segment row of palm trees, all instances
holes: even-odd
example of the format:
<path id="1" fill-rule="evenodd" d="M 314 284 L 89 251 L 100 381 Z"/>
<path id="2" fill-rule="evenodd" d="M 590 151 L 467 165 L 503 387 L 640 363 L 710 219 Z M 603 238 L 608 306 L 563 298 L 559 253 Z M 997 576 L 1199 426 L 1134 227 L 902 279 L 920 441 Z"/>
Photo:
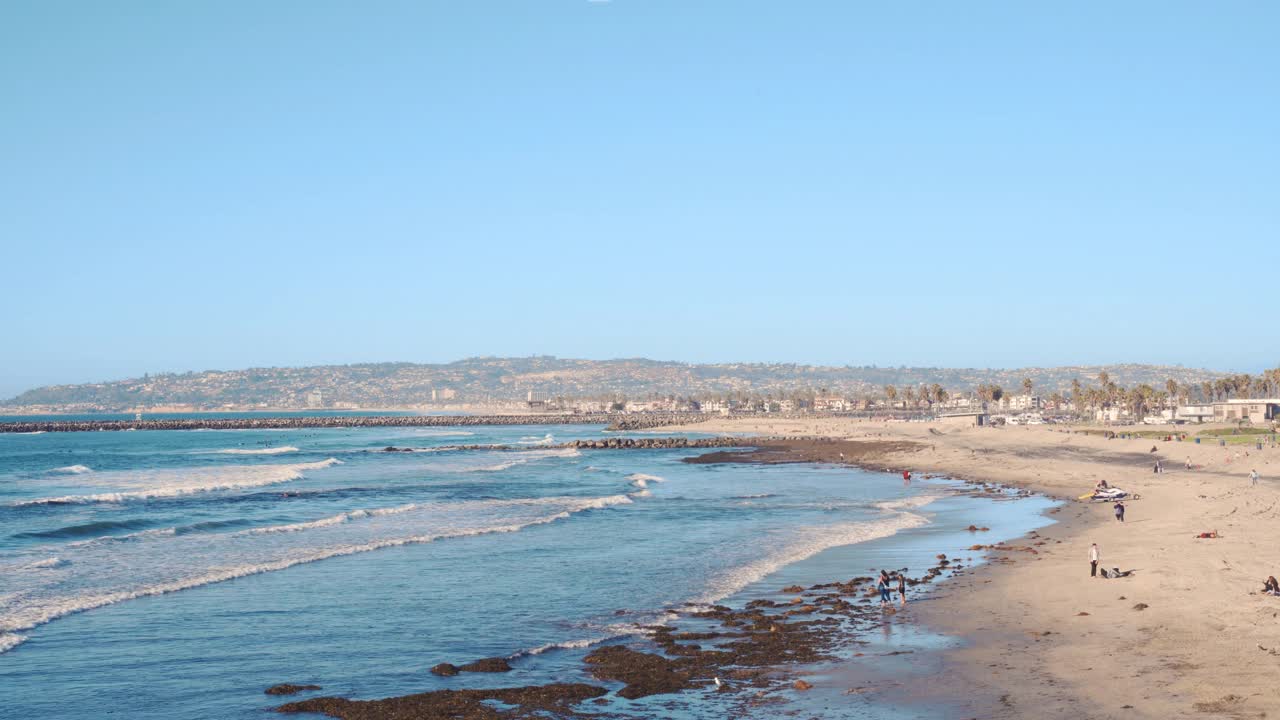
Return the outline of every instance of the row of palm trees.
<path id="1" fill-rule="evenodd" d="M 1243 397 L 1280 397 L 1280 366 L 1257 375 L 1235 374 L 1199 383 L 1180 383 L 1171 377 L 1159 388 L 1145 383 L 1129 388 L 1117 384 L 1106 371 L 1099 373 L 1096 385 L 1087 386 L 1078 378 L 1072 380 L 1069 392 L 1056 390 L 1042 399 L 1045 406 L 1055 412 L 1071 411 L 1078 415 L 1092 414 L 1096 410 L 1120 408 L 1139 418 L 1154 410 L 1171 408 L 1196 402 L 1205 403 Z M 996 384 L 980 384 L 971 394 L 949 391 L 938 383 L 905 386 L 885 385 L 881 393 L 870 393 L 860 399 L 866 401 L 886 400 L 889 405 L 928 411 L 957 395 L 970 397 L 986 403 L 998 402 L 1007 395 L 1006 389 Z M 828 396 L 834 393 L 824 388 L 766 392 L 739 391 L 708 394 L 697 399 L 732 400 L 744 407 L 774 407 L 784 400 L 797 409 L 812 407 L 816 398 Z M 1020 384 L 1023 394 L 1031 395 L 1036 386 L 1030 377 L 1024 377 Z M 694 398 L 667 396 L 681 406 L 697 404 Z"/>
<path id="2" fill-rule="evenodd" d="M 1233 398 L 1256 397 L 1280 397 L 1280 367 L 1264 371 L 1256 376 L 1249 374 L 1233 374 L 1211 381 L 1183 384 L 1172 378 L 1167 379 L 1162 389 L 1145 383 L 1129 388 L 1118 385 L 1106 371 L 1099 373 L 1097 386 L 1086 386 L 1077 378 L 1072 381 L 1069 394 L 1055 391 L 1043 399 L 1045 405 L 1054 411 L 1071 410 L 1080 415 L 1117 407 L 1126 410 L 1134 417 L 1142 417 L 1154 410 L 1169 409 L 1194 402 L 1209 403 Z M 894 385 L 885 386 L 883 396 L 893 405 L 899 396 L 903 396 L 909 408 L 943 402 L 954 394 L 935 384 L 914 392 L 910 387 L 902 394 Z M 978 400 L 988 403 L 1000 401 L 1007 393 L 1000 385 L 983 383 L 977 386 L 973 396 Z M 1034 381 L 1029 377 L 1022 379 L 1021 388 L 1024 394 L 1031 395 L 1034 388 Z"/>

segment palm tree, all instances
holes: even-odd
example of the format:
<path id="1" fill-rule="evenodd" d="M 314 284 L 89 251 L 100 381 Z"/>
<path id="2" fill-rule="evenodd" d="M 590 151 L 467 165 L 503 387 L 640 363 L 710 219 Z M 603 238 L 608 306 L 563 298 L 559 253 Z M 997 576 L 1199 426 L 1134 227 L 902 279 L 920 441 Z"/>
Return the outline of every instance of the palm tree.
<path id="1" fill-rule="evenodd" d="M 886 385 L 885 388 L 885 394 L 888 400 L 890 405 L 892 405 L 896 399 L 897 395 L 897 388 L 892 385 Z"/>
<path id="2" fill-rule="evenodd" d="M 1033 380 L 1029 377 L 1025 377 L 1022 381 L 1022 387 L 1025 395 L 1030 396 L 1032 391 L 1033 385 Z"/>
<path id="3" fill-rule="evenodd" d="M 1176 380 L 1169 378 L 1166 382 L 1166 387 L 1169 397 L 1173 398 L 1177 396 L 1178 394 L 1179 385 Z"/>

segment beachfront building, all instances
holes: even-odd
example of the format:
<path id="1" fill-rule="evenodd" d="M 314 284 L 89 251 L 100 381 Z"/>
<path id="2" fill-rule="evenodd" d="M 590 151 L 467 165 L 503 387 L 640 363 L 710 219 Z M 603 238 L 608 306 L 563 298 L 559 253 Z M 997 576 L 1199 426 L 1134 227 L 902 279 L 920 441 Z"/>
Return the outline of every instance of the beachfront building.
<path id="1" fill-rule="evenodd" d="M 1256 424 L 1260 424 L 1275 420 L 1280 420 L 1280 398 L 1260 399 L 1231 399 L 1213 404 L 1213 417 L 1216 422 L 1229 422 L 1246 421 Z"/>
<path id="2" fill-rule="evenodd" d="M 816 396 L 813 401 L 813 408 L 815 412 L 846 412 L 849 408 L 848 401 L 844 398 L 839 396 L 830 395 L 826 396 Z"/>
<path id="3" fill-rule="evenodd" d="M 306 398 L 306 406 L 310 408 L 320 408 L 324 406 L 324 400 L 322 391 L 318 390 L 314 390 L 309 392 Z"/>
<path id="4" fill-rule="evenodd" d="M 1199 405 L 1183 405 L 1176 408 L 1173 419 L 1177 421 L 1201 423 L 1213 420 L 1215 413 L 1213 404 L 1201 404 Z"/>

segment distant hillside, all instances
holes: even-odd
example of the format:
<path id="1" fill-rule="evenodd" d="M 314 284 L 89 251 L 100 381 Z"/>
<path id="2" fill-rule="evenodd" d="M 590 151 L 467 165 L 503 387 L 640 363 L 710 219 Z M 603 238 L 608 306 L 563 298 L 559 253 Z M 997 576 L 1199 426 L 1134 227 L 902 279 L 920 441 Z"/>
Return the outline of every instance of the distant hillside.
<path id="1" fill-rule="evenodd" d="M 552 397 L 595 397 L 623 395 L 633 399 L 669 395 L 695 397 L 729 393 L 783 393 L 825 389 L 836 394 L 855 395 L 878 391 L 886 385 L 940 384 L 949 391 L 968 391 L 983 383 L 999 385 L 1010 391 L 1020 390 L 1024 378 L 1030 377 L 1038 393 L 1066 390 L 1075 378 L 1087 385 L 1095 382 L 1100 371 L 1108 372 L 1113 382 L 1127 386 L 1145 383 L 1161 388 L 1169 377 L 1184 385 L 1217 379 L 1225 374 L 1206 370 L 1152 365 L 1074 366 L 1048 368 L 992 369 L 837 367 L 784 364 L 694 364 L 636 359 L 597 361 L 540 356 L 524 358 L 472 358 L 446 364 L 387 363 L 293 368 L 262 368 L 155 375 L 102 383 L 50 386 L 27 391 L 5 403 L 12 406 L 87 406 L 108 410 L 182 404 L 207 407 L 265 405 L 276 408 L 305 406 L 308 395 L 319 390 L 326 405 L 349 403 L 365 407 L 407 406 L 431 402 L 433 389 L 440 401 L 475 402 L 524 399 L 529 391 Z"/>

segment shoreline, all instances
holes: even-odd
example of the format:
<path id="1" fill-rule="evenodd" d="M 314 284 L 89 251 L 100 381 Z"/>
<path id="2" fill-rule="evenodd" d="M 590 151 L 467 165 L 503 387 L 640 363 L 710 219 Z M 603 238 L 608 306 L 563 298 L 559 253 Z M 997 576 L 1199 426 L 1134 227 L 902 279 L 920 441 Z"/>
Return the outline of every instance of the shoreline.
<path id="1" fill-rule="evenodd" d="M 1020 487 L 1066 501 L 1052 516 L 1058 523 L 1038 532 L 1039 554 L 993 562 L 946 586 L 942 601 L 925 609 L 920 618 L 929 626 L 963 639 L 963 645 L 949 652 L 928 692 L 917 688 L 918 700 L 967 698 L 976 718 L 1265 717 L 1280 713 L 1280 697 L 1272 689 L 1280 671 L 1280 598 L 1260 594 L 1263 579 L 1280 571 L 1276 548 L 1280 540 L 1280 451 L 1271 446 L 1221 446 L 1138 437 L 1115 439 L 1058 426 L 998 428 L 941 428 L 925 423 L 891 423 L 824 419 L 805 422 L 710 422 L 698 428 L 705 432 L 783 433 L 833 438 L 916 441 L 922 448 L 877 459 L 884 464 L 963 479 Z M 1124 524 L 1113 520 L 1110 503 L 1085 503 L 1076 498 L 1102 479 L 1135 493 Z M 1131 577 L 1113 580 L 1090 577 L 1087 559 L 1091 541 L 1102 548 L 1102 566 L 1136 571 Z M 1251 488 L 1246 475 L 1254 467 L 1264 479 Z M 1197 539 L 1197 533 L 1220 532 L 1219 539 Z M 1167 471 L 1153 473 L 1156 457 Z"/>
<path id="2" fill-rule="evenodd" d="M 586 679 L 502 690 L 440 690 L 368 700 L 323 696 L 280 705 L 276 712 L 316 712 L 339 718 L 373 718 L 382 713 L 407 712 L 427 716 L 447 710 L 451 717 L 487 718 L 482 702 L 496 699 L 516 707 L 514 718 L 549 711 L 556 717 L 610 717 L 612 696 L 635 700 L 653 695 L 664 703 L 729 703 L 736 712 L 772 707 L 792 713 L 808 713 L 830 698 L 806 679 L 847 666 L 861 666 L 865 673 L 881 672 L 893 656 L 935 652 L 937 648 L 906 649 L 894 640 L 875 641 L 879 632 L 923 636 L 934 634 L 921 620 L 924 610 L 945 594 L 944 588 L 970 573 L 970 568 L 996 562 L 1001 553 L 994 550 L 974 553 L 970 543 L 979 536 L 952 517 L 949 524 L 910 526 L 900 534 L 831 547 L 772 572 L 768 588 L 760 580 L 707 608 L 682 609 L 668 624 L 650 627 L 644 638 L 602 643 L 583 657 Z M 870 460 L 913 449 L 917 443 L 847 442 L 789 438 L 736 438 L 737 446 L 757 449 L 710 453 L 683 459 L 696 464 L 832 464 L 880 474 L 883 470 L 862 465 Z M 896 591 L 888 611 L 875 603 L 874 577 L 832 558 L 853 557 L 879 565 L 884 547 L 893 556 L 913 556 L 916 573 L 905 574 L 913 601 L 899 607 Z M 923 492 L 910 497 L 936 497 L 935 502 L 968 498 L 981 504 L 969 506 L 964 522 L 981 516 L 980 507 L 993 514 L 998 500 L 1024 500 L 1026 493 L 957 480 L 938 488 L 938 493 Z M 861 702 L 874 702 L 877 711 L 891 712 L 896 698 L 866 694 Z M 468 667 L 445 664 L 431 670 L 448 676 Z M 574 707 L 592 697 L 599 707 L 586 711 Z M 493 664 L 510 669 L 495 658 L 473 661 L 470 666 Z M 593 684 L 599 681 L 624 684 L 620 690 Z M 683 695 L 683 691 L 714 691 L 714 695 Z M 834 563 L 842 574 L 819 570 Z M 724 676 L 724 687 L 710 680 Z M 911 531 L 933 527 L 920 536 Z"/>

